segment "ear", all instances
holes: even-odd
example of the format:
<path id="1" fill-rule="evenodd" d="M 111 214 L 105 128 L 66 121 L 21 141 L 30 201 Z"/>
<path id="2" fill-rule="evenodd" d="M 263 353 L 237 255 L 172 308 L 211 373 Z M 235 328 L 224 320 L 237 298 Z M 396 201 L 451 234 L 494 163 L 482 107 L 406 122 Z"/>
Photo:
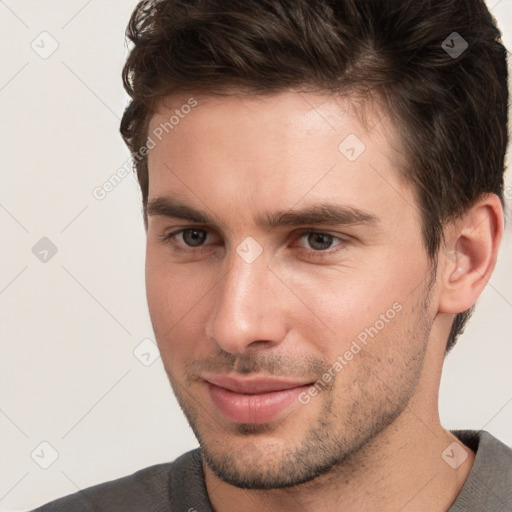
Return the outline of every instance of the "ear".
<path id="1" fill-rule="evenodd" d="M 503 235 L 504 223 L 503 209 L 499 197 L 494 194 L 489 194 L 480 200 L 460 219 L 448 224 L 445 228 L 445 241 L 439 255 L 440 280 L 439 313 L 455 314 L 465 311 L 475 304 L 490 278 L 496 264 L 499 246 Z"/>

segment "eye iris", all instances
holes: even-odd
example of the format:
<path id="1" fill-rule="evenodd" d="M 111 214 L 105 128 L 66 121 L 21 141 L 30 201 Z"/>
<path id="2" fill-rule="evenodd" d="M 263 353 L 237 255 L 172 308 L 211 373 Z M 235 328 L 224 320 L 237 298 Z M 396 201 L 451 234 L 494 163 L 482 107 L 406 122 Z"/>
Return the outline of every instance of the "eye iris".
<path id="1" fill-rule="evenodd" d="M 204 241 L 206 237 L 206 233 L 204 231 L 192 229 L 183 231 L 183 239 L 187 245 L 193 246 L 197 246 L 201 245 Z"/>
<path id="2" fill-rule="evenodd" d="M 329 235 L 320 233 L 312 233 L 308 235 L 308 242 L 313 249 L 321 250 L 329 248 L 333 241 L 333 237 Z"/>

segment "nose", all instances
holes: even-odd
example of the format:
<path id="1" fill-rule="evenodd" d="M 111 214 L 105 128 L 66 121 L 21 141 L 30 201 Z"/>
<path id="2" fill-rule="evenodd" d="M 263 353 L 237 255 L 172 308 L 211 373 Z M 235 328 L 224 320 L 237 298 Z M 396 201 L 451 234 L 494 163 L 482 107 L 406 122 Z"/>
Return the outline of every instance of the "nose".
<path id="1" fill-rule="evenodd" d="M 287 317 L 285 309 L 285 302 L 279 299 L 283 292 L 278 288 L 284 286 L 269 268 L 265 259 L 262 255 L 249 264 L 234 251 L 226 261 L 225 274 L 213 291 L 215 304 L 206 324 L 206 335 L 217 343 L 223 350 L 233 354 L 242 354 L 249 349 L 274 347 L 284 339 L 287 331 Z"/>

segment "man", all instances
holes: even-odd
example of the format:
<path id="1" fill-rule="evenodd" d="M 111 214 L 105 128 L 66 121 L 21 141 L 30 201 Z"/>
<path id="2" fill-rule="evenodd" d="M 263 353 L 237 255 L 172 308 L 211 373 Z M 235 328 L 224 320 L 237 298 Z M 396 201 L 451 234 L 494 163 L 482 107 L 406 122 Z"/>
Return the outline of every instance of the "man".
<path id="1" fill-rule="evenodd" d="M 127 32 L 134 45 L 123 73 L 131 99 L 120 129 L 133 155 L 142 192 L 147 239 L 146 270 L 147 297 L 155 335 L 171 386 L 201 446 L 173 462 L 150 467 L 124 478 L 101 484 L 41 507 L 39 511 L 377 511 L 512 511 L 512 450 L 485 431 L 445 431 L 439 420 L 437 399 L 443 359 L 456 341 L 493 271 L 503 230 L 503 176 L 507 134 L 507 55 L 485 3 L 477 0 L 432 1 L 280 0 L 141 1 L 133 15 Z"/>

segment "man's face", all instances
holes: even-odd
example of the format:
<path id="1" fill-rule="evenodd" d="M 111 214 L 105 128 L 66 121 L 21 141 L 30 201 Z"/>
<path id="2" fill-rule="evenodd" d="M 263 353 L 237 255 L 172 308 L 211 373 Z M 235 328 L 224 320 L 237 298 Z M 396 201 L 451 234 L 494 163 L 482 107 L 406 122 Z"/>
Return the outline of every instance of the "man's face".
<path id="1" fill-rule="evenodd" d="M 149 156 L 149 209 L 146 264 L 147 296 L 153 327 L 166 372 L 178 400 L 201 445 L 207 465 L 223 480 L 241 487 L 276 488 L 309 481 L 361 449 L 400 416 L 419 388 L 430 328 L 436 312 L 428 305 L 429 261 L 422 243 L 419 212 L 414 194 L 397 170 L 400 160 L 391 145 L 394 130 L 382 112 L 368 108 L 368 132 L 352 113 L 350 101 L 316 94 L 287 92 L 263 97 L 197 98 L 198 104 L 166 131 L 160 128 L 189 98 L 174 98 L 153 117 L 148 131 L 156 143 Z M 201 211 L 203 216 L 190 221 L 184 208 L 165 208 L 163 199 Z M 165 240 L 166 235 L 184 229 L 181 233 Z M 316 209 L 322 214 L 316 218 L 309 216 Z M 329 218 L 326 205 L 337 214 Z"/>

